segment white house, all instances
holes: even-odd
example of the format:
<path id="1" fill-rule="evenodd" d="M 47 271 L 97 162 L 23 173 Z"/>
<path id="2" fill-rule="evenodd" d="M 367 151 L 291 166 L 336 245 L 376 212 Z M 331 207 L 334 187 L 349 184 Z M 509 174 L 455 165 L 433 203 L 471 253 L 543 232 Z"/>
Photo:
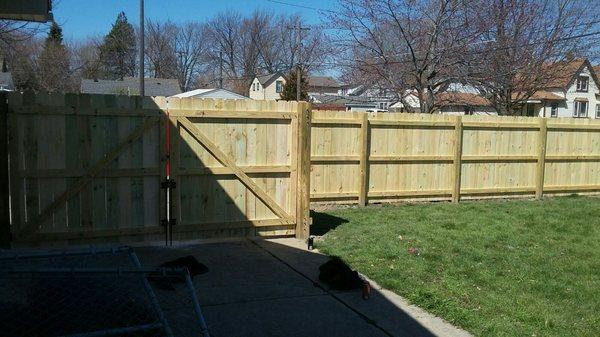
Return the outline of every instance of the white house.
<path id="1" fill-rule="evenodd" d="M 553 76 L 547 85 L 543 89 L 536 92 L 524 102 L 521 110 L 517 111 L 520 115 L 529 116 L 551 117 L 600 118 L 600 85 L 595 70 L 587 60 L 581 59 L 576 59 L 565 63 L 558 63 L 547 67 L 547 71 L 551 72 L 550 76 Z"/>
<path id="2" fill-rule="evenodd" d="M 207 98 L 216 99 L 232 99 L 249 100 L 249 98 L 247 97 L 225 89 L 215 88 L 207 88 L 203 89 L 198 89 L 185 92 L 171 96 L 172 97 L 183 98 L 190 97 L 203 99 Z"/>
<path id="3" fill-rule="evenodd" d="M 14 85 L 11 74 L 10 72 L 0 72 L 0 91 L 13 91 L 14 89 Z"/>
<path id="4" fill-rule="evenodd" d="M 280 94 L 283 90 L 283 87 L 285 83 L 285 79 L 281 73 L 268 74 L 270 75 L 259 76 L 255 77 L 250 86 L 249 91 L 249 97 L 254 100 L 280 100 Z"/>

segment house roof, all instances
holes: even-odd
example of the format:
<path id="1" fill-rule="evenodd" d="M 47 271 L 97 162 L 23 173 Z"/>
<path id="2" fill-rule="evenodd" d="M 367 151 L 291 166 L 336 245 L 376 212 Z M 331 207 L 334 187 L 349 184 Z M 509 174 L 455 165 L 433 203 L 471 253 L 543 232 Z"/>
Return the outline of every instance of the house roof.
<path id="1" fill-rule="evenodd" d="M 81 92 L 91 94 L 121 94 L 134 95 L 139 93 L 139 85 L 138 78 L 132 77 L 126 77 L 122 80 L 111 80 L 89 79 L 82 79 L 81 86 Z M 181 93 L 177 79 L 147 78 L 144 79 L 145 96 L 172 96 Z"/>
<path id="2" fill-rule="evenodd" d="M 529 95 L 528 100 L 534 100 L 559 101 L 564 101 L 566 97 L 563 97 L 554 93 L 547 91 L 543 90 L 539 90 L 534 93 L 530 96 Z M 517 100 L 524 97 L 522 92 L 516 92 L 512 93 L 512 100 Z"/>
<path id="3" fill-rule="evenodd" d="M 203 89 L 198 89 L 173 95 L 172 97 L 183 98 L 187 97 L 204 98 L 227 99 L 250 99 L 247 97 L 228 90 L 219 88 L 205 88 Z"/>
<path id="4" fill-rule="evenodd" d="M 281 73 L 277 72 L 275 73 L 265 75 L 257 76 L 256 77 L 261 85 L 264 87 L 268 86 L 272 83 L 278 78 L 283 76 Z"/>
<path id="5" fill-rule="evenodd" d="M 542 65 L 542 70 L 547 76 L 547 81 L 544 86 L 546 88 L 556 88 L 567 89 L 573 82 L 578 74 L 587 66 L 595 82 L 599 84 L 597 75 L 596 77 L 596 72 L 587 59 L 575 59 L 568 61 L 561 61 Z"/>
<path id="6" fill-rule="evenodd" d="M 7 87 L 10 89 L 11 89 L 15 86 L 14 85 L 11 73 L 9 72 L 0 72 L 0 85 Z"/>
<path id="7" fill-rule="evenodd" d="M 342 86 L 332 77 L 328 76 L 310 76 L 308 79 L 308 85 L 312 87 L 333 87 L 338 88 Z"/>
<path id="8" fill-rule="evenodd" d="M 441 106 L 464 106 L 462 105 L 471 106 L 490 106 L 490 101 L 487 99 L 479 95 L 470 93 L 452 92 L 443 92 L 436 95 L 437 103 Z"/>

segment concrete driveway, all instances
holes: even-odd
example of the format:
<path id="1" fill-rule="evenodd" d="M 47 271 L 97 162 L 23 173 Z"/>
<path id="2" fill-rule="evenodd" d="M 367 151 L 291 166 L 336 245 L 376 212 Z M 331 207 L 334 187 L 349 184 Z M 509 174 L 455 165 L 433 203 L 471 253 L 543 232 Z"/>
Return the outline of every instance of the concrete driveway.
<path id="1" fill-rule="evenodd" d="M 243 240 L 209 243 L 178 243 L 172 248 L 158 247 L 135 247 L 144 267 L 152 267 L 179 256 L 192 255 L 208 266 L 209 272 L 194 278 L 194 284 L 212 336 L 410 336 L 414 337 L 445 336 L 469 336 L 469 334 L 405 302 L 401 298 L 374 285 L 371 298 L 366 301 L 362 299 L 360 291 L 345 292 L 329 291 L 326 285 L 318 283 L 318 266 L 327 260 L 326 256 L 306 250 L 304 243 L 294 239 L 274 239 L 270 240 Z"/>

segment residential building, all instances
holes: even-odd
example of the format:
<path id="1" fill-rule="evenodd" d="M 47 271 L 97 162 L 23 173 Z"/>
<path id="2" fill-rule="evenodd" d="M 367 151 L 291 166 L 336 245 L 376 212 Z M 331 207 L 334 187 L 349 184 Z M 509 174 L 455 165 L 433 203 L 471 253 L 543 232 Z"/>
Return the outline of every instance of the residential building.
<path id="1" fill-rule="evenodd" d="M 346 95 L 344 96 L 353 101 L 353 102 L 346 105 L 348 111 L 388 111 L 390 107 L 398 101 L 398 96 L 393 91 L 376 86 L 361 85 L 351 88 L 345 89 Z"/>
<path id="2" fill-rule="evenodd" d="M 82 78 L 81 87 L 81 92 L 91 94 L 108 94 L 131 95 L 139 95 L 139 79 L 135 77 L 126 77 L 122 80 L 83 79 Z M 145 78 L 144 81 L 145 96 L 172 96 L 181 93 L 178 81 L 175 79 L 149 78 Z"/>
<path id="3" fill-rule="evenodd" d="M 457 115 L 497 115 L 496 111 L 492 106 L 489 100 L 476 93 L 472 93 L 451 91 L 436 93 L 436 104 L 440 106 L 438 110 L 440 114 Z"/>
<path id="4" fill-rule="evenodd" d="M 171 97 L 184 98 L 191 97 L 195 98 L 206 99 L 208 98 L 213 99 L 232 99 L 249 100 L 250 98 L 233 92 L 225 89 L 215 88 L 206 88 L 204 89 L 198 89 L 185 92 L 174 95 Z"/>
<path id="5" fill-rule="evenodd" d="M 285 79 L 281 73 L 275 73 L 271 74 L 260 76 L 255 77 L 250 86 L 249 91 L 249 98 L 256 100 L 279 100 L 281 92 L 283 91 L 283 87 L 285 83 Z"/>
<path id="6" fill-rule="evenodd" d="M 11 73 L 9 72 L 0 72 L 0 91 L 13 91 L 14 89 L 14 85 Z"/>
<path id="7" fill-rule="evenodd" d="M 333 77 L 327 76 L 310 76 L 308 79 L 308 95 L 327 94 L 337 94 L 341 87 L 341 86 Z"/>
<path id="8" fill-rule="evenodd" d="M 557 117 L 596 118 L 600 118 L 600 86 L 596 72 L 587 59 L 576 59 L 565 63 L 559 63 L 551 64 L 546 67 L 551 77 L 547 85 L 533 94 L 523 104 L 518 114 L 526 116 Z"/>

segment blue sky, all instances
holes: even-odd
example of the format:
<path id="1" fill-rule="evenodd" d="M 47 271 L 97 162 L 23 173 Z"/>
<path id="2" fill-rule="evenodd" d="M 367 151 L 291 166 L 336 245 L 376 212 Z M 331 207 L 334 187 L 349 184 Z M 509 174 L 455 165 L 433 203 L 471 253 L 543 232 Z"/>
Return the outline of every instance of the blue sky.
<path id="1" fill-rule="evenodd" d="M 236 10 L 243 14 L 248 14 L 257 9 L 265 9 L 277 13 L 299 13 L 311 24 L 319 23 L 321 19 L 319 12 L 312 9 L 275 3 L 264 0 L 145 0 L 145 17 L 155 20 L 170 20 L 175 22 L 198 21 L 202 22 L 222 11 Z M 140 0 L 55 0 L 53 11 L 55 20 L 62 26 L 64 36 L 68 39 L 77 39 L 92 35 L 103 35 L 107 33 L 119 12 L 124 11 L 131 23 L 137 24 L 139 16 L 138 8 Z M 324 9 L 333 9 L 336 5 L 336 0 L 280 0 L 280 1 L 300 6 Z"/>

